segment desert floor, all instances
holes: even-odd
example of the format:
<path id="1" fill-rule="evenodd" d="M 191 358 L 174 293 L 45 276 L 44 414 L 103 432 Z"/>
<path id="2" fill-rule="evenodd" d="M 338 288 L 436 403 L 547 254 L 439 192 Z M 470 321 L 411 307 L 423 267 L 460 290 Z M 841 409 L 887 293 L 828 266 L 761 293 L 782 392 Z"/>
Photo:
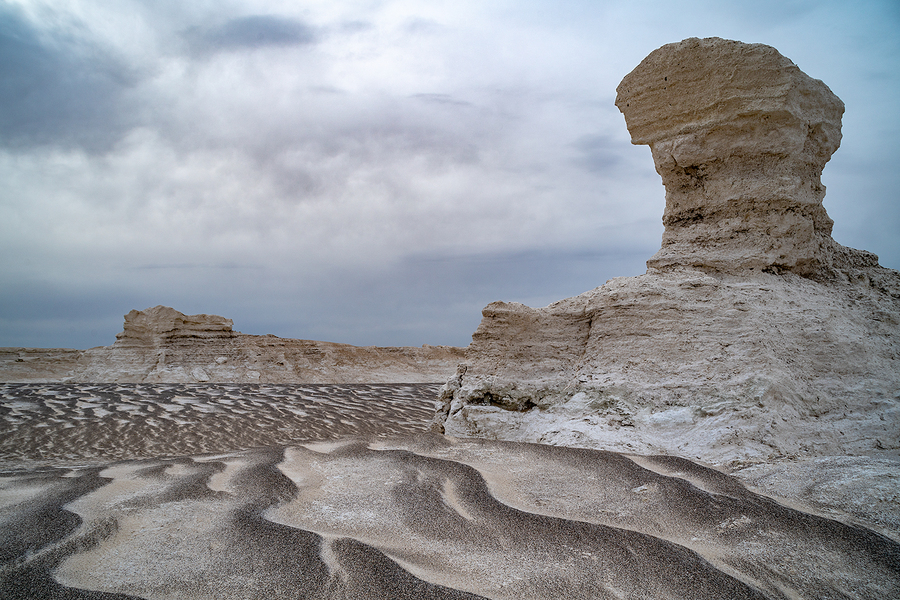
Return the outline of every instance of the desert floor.
<path id="1" fill-rule="evenodd" d="M 603 598 L 900 598 L 900 502 L 896 460 L 822 456 L 802 463 L 750 465 L 733 475 L 676 457 L 627 455 L 603 451 L 440 436 L 428 433 L 437 384 L 330 385 L 0 384 L 0 599 L 229 598 L 494 598 L 498 599 Z"/>

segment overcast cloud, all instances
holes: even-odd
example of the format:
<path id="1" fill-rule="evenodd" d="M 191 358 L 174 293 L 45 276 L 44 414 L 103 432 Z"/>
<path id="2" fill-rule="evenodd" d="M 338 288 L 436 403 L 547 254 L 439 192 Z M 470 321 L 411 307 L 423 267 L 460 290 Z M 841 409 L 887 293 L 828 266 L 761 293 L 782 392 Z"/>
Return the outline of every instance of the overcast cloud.
<path id="1" fill-rule="evenodd" d="M 741 3 L 698 1 L 688 10 L 666 1 L 319 1 L 241 0 L 206 2 L 52 0 L 0 2 L 0 346 L 87 347 L 112 343 L 128 310 L 165 304 L 188 313 L 227 315 L 241 332 L 376 345 L 467 344 L 486 303 L 502 299 L 538 306 L 591 289 L 616 276 L 640 274 L 660 243 L 664 192 L 647 148 L 633 146 L 613 98 L 619 81 L 656 47 L 691 36 L 715 36 L 773 45 L 810 75 L 825 81 L 846 104 L 843 145 L 825 169 L 826 203 L 839 243 L 876 252 L 884 266 L 900 269 L 900 176 L 891 159 L 900 127 L 900 11 L 895 1 L 850 3 L 787 0 Z"/>

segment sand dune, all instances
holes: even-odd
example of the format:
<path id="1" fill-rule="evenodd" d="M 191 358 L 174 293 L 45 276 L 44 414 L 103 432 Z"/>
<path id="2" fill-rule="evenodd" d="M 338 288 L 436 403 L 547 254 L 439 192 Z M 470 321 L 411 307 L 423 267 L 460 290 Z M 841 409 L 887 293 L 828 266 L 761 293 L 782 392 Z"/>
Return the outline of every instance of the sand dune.
<path id="1" fill-rule="evenodd" d="M 414 419 L 415 412 L 433 406 L 433 386 L 106 386 L 7 386 L 2 386 L 4 468 L 0 477 L 0 598 L 537 598 L 896 598 L 900 593 L 900 538 L 819 514 L 799 503 L 791 507 L 746 488 L 738 479 L 683 459 L 484 440 L 463 440 L 423 433 L 428 418 Z M 273 442 L 287 435 L 276 426 L 280 417 L 288 428 L 306 427 L 307 441 Z M 115 432 L 126 434 L 126 443 L 114 447 Z M 102 443 L 95 443 L 88 433 L 96 427 Z M 189 455 L 204 444 L 219 448 Z M 261 406 L 263 394 L 272 395 L 271 406 Z"/>

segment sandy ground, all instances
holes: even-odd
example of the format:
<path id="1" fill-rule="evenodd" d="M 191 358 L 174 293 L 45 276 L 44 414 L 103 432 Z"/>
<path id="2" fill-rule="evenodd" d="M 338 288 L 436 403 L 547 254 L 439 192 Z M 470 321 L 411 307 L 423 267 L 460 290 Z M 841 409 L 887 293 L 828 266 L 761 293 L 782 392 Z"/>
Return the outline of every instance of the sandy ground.
<path id="1" fill-rule="evenodd" d="M 353 435 L 381 436 L 423 432 L 435 411 L 438 384 L 0 384 L 0 465 L 9 460 L 21 462 L 129 458 L 198 454 L 304 441 L 330 440 Z"/>
<path id="2" fill-rule="evenodd" d="M 683 459 L 497 441 L 457 439 L 425 433 L 436 386 L 0 386 L 0 598 L 236 598 L 494 598 L 498 599 L 603 598 L 900 598 L 900 539 L 895 462 L 845 457 L 792 464 L 747 466 L 736 477 Z"/>

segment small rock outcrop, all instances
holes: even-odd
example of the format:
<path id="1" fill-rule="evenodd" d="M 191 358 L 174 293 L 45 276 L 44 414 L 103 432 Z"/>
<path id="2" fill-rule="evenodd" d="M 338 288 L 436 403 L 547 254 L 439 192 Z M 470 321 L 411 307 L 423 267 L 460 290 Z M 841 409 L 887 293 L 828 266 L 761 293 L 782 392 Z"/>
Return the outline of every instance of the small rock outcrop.
<path id="1" fill-rule="evenodd" d="M 0 348 L 0 382 L 140 383 L 434 383 L 446 380 L 464 356 L 464 349 L 445 346 L 397 347 L 365 347 L 318 341 L 282 338 L 272 335 L 249 335 L 233 331 L 233 321 L 217 315 L 186 315 L 165 305 L 142 310 L 132 310 L 125 317 L 124 328 L 113 345 L 85 350 L 52 349 Z"/>
<path id="2" fill-rule="evenodd" d="M 442 390 L 444 405 L 434 427 L 449 434 L 610 449 L 629 452 L 678 454 L 719 464 L 788 456 L 878 453 L 900 454 L 900 273 L 880 267 L 874 254 L 841 246 L 831 238 L 831 222 L 822 204 L 821 170 L 839 144 L 843 103 L 820 81 L 808 77 L 772 47 L 712 38 L 686 40 L 654 50 L 619 86 L 617 100 L 635 144 L 649 144 L 666 191 L 665 230 L 660 251 L 649 260 L 646 275 L 614 279 L 592 291 L 537 309 L 514 303 L 495 302 L 486 307 L 464 363 Z"/>
<path id="3" fill-rule="evenodd" d="M 203 314 L 188 316 L 172 308 L 160 305 L 143 311 L 133 310 L 124 316 L 124 330 L 116 335 L 116 344 L 122 347 L 160 346 L 178 339 L 204 340 L 233 338 L 236 334 L 232 331 L 233 321 L 220 316 Z"/>

